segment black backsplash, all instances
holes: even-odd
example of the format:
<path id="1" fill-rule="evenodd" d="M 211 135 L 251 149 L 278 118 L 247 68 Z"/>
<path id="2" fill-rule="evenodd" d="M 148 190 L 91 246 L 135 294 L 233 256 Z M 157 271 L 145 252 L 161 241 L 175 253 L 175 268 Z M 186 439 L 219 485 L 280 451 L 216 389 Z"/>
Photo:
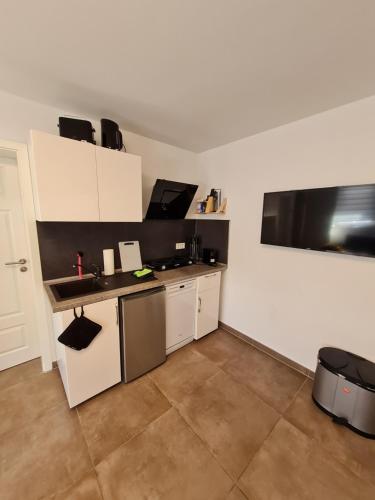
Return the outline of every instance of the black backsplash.
<path id="1" fill-rule="evenodd" d="M 143 262 L 153 259 L 185 254 L 188 250 L 188 244 L 185 250 L 175 250 L 176 242 L 187 242 L 195 233 L 201 237 L 203 247 L 214 248 L 218 250 L 218 261 L 227 263 L 228 249 L 229 221 L 223 220 L 146 220 L 141 223 L 60 222 L 37 222 L 37 226 L 43 278 L 46 280 L 69 276 L 76 274 L 72 267 L 76 260 L 77 251 L 82 251 L 84 255 L 83 262 L 87 264 L 94 263 L 103 267 L 103 257 L 102 250 L 106 248 L 113 248 L 115 252 L 115 268 L 121 268 L 118 241 L 138 240 L 140 244 L 141 254 Z"/>
<path id="2" fill-rule="evenodd" d="M 225 220 L 196 220 L 196 225 L 195 230 L 197 235 L 201 236 L 201 248 L 212 248 L 218 250 L 218 261 L 224 263 L 228 263 L 228 253 L 229 231 L 229 221 Z"/>

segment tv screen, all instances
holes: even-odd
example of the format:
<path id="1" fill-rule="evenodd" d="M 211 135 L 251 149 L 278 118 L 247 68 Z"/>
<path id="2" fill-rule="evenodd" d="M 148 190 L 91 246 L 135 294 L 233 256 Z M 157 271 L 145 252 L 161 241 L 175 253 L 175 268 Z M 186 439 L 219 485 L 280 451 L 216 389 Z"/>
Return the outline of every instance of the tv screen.
<path id="1" fill-rule="evenodd" d="M 197 185 L 183 183 L 161 179 L 157 179 L 153 189 L 148 209 L 146 215 L 145 219 L 184 219 L 193 199 L 198 187 Z"/>
<path id="2" fill-rule="evenodd" d="M 262 227 L 261 234 L 261 243 L 281 246 L 375 257 L 375 184 L 274 192 L 264 194 Z"/>

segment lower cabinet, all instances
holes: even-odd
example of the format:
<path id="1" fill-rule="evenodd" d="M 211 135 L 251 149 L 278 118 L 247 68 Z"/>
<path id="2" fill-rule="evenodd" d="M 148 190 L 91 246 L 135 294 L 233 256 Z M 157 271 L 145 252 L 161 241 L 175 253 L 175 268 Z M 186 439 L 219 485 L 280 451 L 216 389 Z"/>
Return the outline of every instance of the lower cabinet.
<path id="1" fill-rule="evenodd" d="M 69 310 L 54 314 L 53 320 L 56 340 L 57 362 L 68 400 L 69 406 L 73 407 L 121 381 L 120 351 L 118 311 L 118 299 L 116 298 L 84 306 L 85 316 L 101 325 L 102 329 L 87 348 L 79 351 L 67 347 L 60 343 L 57 338 L 74 319 L 74 310 Z M 80 308 L 76 309 L 78 316 L 80 313 Z"/>
<path id="2" fill-rule="evenodd" d="M 198 339 L 218 328 L 220 293 L 221 272 L 214 272 L 189 281 L 182 282 L 172 285 L 166 287 L 166 352 L 168 354 L 182 347 L 190 342 L 194 339 Z"/>
<path id="3" fill-rule="evenodd" d="M 192 341 L 194 337 L 196 318 L 196 279 L 188 281 L 182 282 L 166 287 L 166 353 L 168 354 L 176 350 Z"/>
<path id="4" fill-rule="evenodd" d="M 215 272 L 217 273 L 208 274 L 197 278 L 197 311 L 195 339 L 198 339 L 218 328 L 220 293 L 221 272 Z"/>
<path id="5" fill-rule="evenodd" d="M 118 298 L 114 298 L 84 306 L 84 312 L 86 317 L 101 325 L 102 329 L 87 348 L 77 351 L 60 343 L 57 339 L 74 319 L 74 309 L 53 314 L 53 319 L 56 343 L 57 362 L 69 404 L 71 408 L 105 390 L 121 381 L 121 367 Z M 166 287 L 166 350 L 168 354 L 191 342 L 194 338 L 198 339 L 218 328 L 221 272 L 215 272 L 198 278 L 171 285 Z M 80 308 L 76 308 L 77 314 L 80 315 Z"/>

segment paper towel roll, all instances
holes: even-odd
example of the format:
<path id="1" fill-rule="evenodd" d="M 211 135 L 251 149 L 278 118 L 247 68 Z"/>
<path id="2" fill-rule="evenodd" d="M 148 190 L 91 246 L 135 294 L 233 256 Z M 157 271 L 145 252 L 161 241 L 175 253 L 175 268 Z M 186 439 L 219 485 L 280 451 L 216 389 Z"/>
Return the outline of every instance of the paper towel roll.
<path id="1" fill-rule="evenodd" d="M 114 250 L 112 249 L 104 249 L 103 252 L 104 271 L 104 275 L 113 275 L 115 271 L 114 266 Z"/>

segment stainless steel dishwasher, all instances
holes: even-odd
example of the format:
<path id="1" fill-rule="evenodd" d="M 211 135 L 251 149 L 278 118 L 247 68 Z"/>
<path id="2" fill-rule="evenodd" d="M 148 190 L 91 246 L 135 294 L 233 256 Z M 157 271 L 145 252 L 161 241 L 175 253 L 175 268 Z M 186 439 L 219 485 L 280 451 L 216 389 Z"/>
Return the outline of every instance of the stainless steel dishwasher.
<path id="1" fill-rule="evenodd" d="M 163 363 L 166 359 L 166 324 L 165 287 L 157 287 L 157 288 L 124 296 L 119 298 L 120 310 L 120 331 L 121 353 L 122 381 L 126 383 L 131 381 Z"/>

